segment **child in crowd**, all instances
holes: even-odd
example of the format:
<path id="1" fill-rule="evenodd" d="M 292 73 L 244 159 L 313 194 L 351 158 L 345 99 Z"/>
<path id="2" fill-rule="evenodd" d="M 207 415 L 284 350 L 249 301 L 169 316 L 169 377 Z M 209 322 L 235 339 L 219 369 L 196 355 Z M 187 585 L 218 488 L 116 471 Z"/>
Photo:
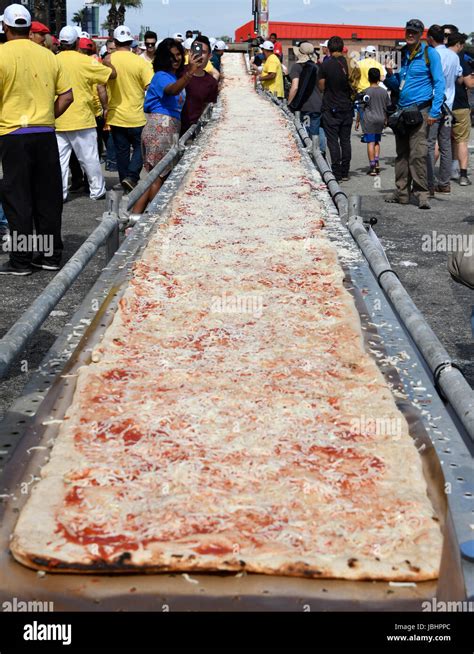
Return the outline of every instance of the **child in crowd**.
<path id="1" fill-rule="evenodd" d="M 370 68 L 368 72 L 368 78 L 371 85 L 362 92 L 364 108 L 362 112 L 362 127 L 363 133 L 362 142 L 366 143 L 370 167 L 367 175 L 376 176 L 380 173 L 379 158 L 380 160 L 380 146 L 381 134 L 387 123 L 387 108 L 390 102 L 389 96 L 387 91 L 383 86 L 379 86 L 380 80 L 380 70 L 376 68 Z M 356 129 L 358 129 L 361 121 L 359 112 L 356 121 Z"/>

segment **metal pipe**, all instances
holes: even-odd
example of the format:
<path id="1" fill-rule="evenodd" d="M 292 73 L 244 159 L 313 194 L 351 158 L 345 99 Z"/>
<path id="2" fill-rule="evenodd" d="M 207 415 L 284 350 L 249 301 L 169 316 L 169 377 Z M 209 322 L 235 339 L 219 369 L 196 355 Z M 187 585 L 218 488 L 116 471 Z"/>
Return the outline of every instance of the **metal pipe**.
<path id="1" fill-rule="evenodd" d="M 30 337 L 38 330 L 54 308 L 81 273 L 103 243 L 109 236 L 119 226 L 118 215 L 106 212 L 99 226 L 92 233 L 72 257 L 29 307 L 19 320 L 17 320 L 7 333 L 0 341 L 0 379 L 6 375 L 13 361 L 23 350 Z"/>
<path id="2" fill-rule="evenodd" d="M 178 145 L 174 145 L 165 156 L 150 172 L 145 179 L 141 180 L 128 196 L 127 206 L 129 210 L 133 207 L 136 202 L 141 198 L 158 178 L 163 171 L 171 164 L 179 153 L 179 149 Z"/>
<path id="3" fill-rule="evenodd" d="M 435 385 L 440 393 L 448 400 L 467 433 L 474 443 L 474 392 L 460 371 L 453 362 L 435 334 L 427 323 L 423 315 L 418 309 L 382 253 L 367 233 L 361 217 L 354 212 L 360 205 L 360 199 L 354 198 L 351 202 L 352 208 L 348 223 L 348 228 L 362 251 L 374 273 L 380 285 L 384 290 L 421 353 L 434 376 Z"/>

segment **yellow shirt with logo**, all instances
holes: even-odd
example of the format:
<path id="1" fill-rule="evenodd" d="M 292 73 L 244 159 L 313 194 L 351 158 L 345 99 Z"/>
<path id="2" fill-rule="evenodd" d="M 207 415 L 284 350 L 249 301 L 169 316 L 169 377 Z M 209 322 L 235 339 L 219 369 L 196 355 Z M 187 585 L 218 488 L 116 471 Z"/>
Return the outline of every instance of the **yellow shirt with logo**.
<path id="1" fill-rule="evenodd" d="M 209 61 L 204 69 L 205 72 L 207 72 L 212 75 L 216 70 L 214 66 L 212 64 L 210 60 Z M 187 53 L 185 53 L 184 60 L 184 64 L 187 65 L 189 64 L 190 55 Z"/>
<path id="2" fill-rule="evenodd" d="M 143 108 L 145 92 L 153 77 L 153 70 L 148 62 L 131 52 L 125 51 L 118 51 L 111 54 L 111 61 L 117 72 L 117 78 L 108 82 L 109 100 L 108 125 L 131 128 L 144 126 L 147 122 Z"/>
<path id="3" fill-rule="evenodd" d="M 272 73 L 276 73 L 276 77 L 274 79 L 266 81 L 262 81 L 263 88 L 273 94 L 280 98 L 284 98 L 284 89 L 282 65 L 279 59 L 275 54 L 271 54 L 265 62 L 263 66 L 262 75 L 266 75 Z"/>
<path id="4" fill-rule="evenodd" d="M 381 79 L 385 78 L 386 72 L 383 66 L 375 59 L 371 57 L 368 57 L 358 62 L 357 62 L 360 73 L 360 78 L 357 85 L 357 91 L 362 92 L 371 85 L 368 79 L 368 72 L 370 68 L 376 68 L 380 71 Z"/>
<path id="5" fill-rule="evenodd" d="M 3 44 L 0 48 L 0 135 L 4 135 L 21 128 L 32 127 L 50 127 L 55 128 L 54 105 L 56 96 L 63 94 L 70 90 L 72 86 L 55 55 L 46 48 L 39 45 L 28 39 L 16 39 Z"/>
<path id="6" fill-rule="evenodd" d="M 71 80 L 74 96 L 74 103 L 56 121 L 56 131 L 73 131 L 92 128 L 96 127 L 94 99 L 94 94 L 97 84 L 106 84 L 112 72 L 110 68 L 105 66 L 95 59 L 79 52 L 70 50 L 59 53 L 57 57 L 67 78 Z"/>

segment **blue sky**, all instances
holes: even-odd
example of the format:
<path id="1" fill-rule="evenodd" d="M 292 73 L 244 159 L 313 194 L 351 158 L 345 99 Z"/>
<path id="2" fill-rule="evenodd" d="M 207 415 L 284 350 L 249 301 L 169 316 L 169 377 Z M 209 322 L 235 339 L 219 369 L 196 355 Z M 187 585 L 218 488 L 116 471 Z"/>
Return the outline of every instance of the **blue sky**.
<path id="1" fill-rule="evenodd" d="M 362 25 L 402 25 L 411 17 L 419 18 L 428 25 L 434 23 L 454 23 L 467 32 L 474 31 L 474 5 L 472 0 L 398 0 L 392 3 L 385 0 L 337 0 L 331 3 L 318 0 L 270 0 L 270 19 L 284 21 L 357 24 Z M 143 0 L 143 10 L 128 10 L 126 22 L 134 33 L 138 33 L 141 25 L 146 25 L 157 31 L 160 38 L 189 28 L 198 29 L 209 35 L 216 36 L 227 34 L 233 36 L 235 28 L 251 19 L 251 0 Z M 84 0 L 68 0 L 69 17 L 84 5 Z M 105 18 L 106 10 L 104 7 L 101 11 L 101 21 Z"/>

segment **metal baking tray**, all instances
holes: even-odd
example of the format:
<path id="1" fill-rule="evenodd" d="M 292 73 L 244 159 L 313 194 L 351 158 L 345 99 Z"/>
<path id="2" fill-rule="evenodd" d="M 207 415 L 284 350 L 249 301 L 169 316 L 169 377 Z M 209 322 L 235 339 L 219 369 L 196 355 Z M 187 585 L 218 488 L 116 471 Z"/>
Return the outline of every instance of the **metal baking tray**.
<path id="1" fill-rule="evenodd" d="M 181 610 L 264 611 L 287 610 L 362 610 L 421 610 L 421 602 L 435 597 L 440 601 L 465 599 L 472 591 L 472 565 L 459 557 L 459 541 L 468 537 L 472 498 L 468 494 L 470 456 L 461 437 L 433 387 L 422 361 L 396 317 L 349 234 L 339 222 L 326 191 L 317 191 L 325 210 L 328 234 L 343 254 L 341 261 L 346 273 L 346 283 L 353 294 L 361 317 L 366 343 L 376 354 L 381 370 L 396 392 L 405 394 L 398 402 L 410 425 L 410 432 L 420 450 L 430 495 L 445 530 L 440 579 L 408 586 L 392 586 L 386 582 L 330 580 L 319 580 L 251 574 L 138 574 L 124 576 L 38 573 L 15 562 L 8 550 L 9 537 L 34 480 L 48 456 L 58 429 L 57 425 L 42 425 L 44 421 L 62 418 L 70 403 L 75 387 L 75 370 L 90 359 L 91 352 L 111 321 L 135 260 L 166 212 L 166 208 L 196 157 L 205 147 L 209 133 L 208 129 L 185 156 L 172 174 L 160 198 L 157 215 L 145 217 L 135 228 L 101 276 L 19 399 L 11 408 L 0 427 L 0 452 L 12 452 L 1 478 L 0 535 L 0 601 L 13 599 L 52 602 L 55 611 L 78 610 L 139 610 L 152 611 Z M 322 182 L 304 153 L 303 158 L 316 182 Z M 445 483 L 452 484 L 452 494 L 445 495 Z"/>

